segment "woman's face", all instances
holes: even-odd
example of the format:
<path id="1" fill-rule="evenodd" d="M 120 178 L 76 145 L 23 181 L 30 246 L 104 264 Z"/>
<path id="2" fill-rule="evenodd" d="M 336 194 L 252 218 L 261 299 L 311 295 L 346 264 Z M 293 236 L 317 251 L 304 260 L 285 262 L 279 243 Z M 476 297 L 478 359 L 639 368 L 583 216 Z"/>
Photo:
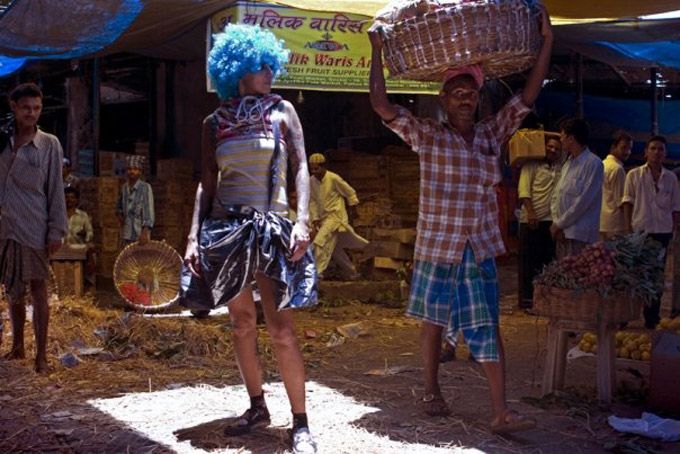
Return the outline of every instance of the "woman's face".
<path id="1" fill-rule="evenodd" d="M 260 95 L 269 94 L 271 91 L 271 87 L 273 79 L 273 72 L 268 64 L 263 64 L 259 71 L 248 73 L 241 78 L 239 82 L 239 92 L 241 96 L 248 95 Z"/>

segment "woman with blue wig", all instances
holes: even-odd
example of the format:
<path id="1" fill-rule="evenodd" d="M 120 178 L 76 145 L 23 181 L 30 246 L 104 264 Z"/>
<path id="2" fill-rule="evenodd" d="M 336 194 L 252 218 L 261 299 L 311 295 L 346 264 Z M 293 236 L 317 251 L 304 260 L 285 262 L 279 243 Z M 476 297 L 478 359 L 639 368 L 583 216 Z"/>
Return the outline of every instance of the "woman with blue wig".
<path id="1" fill-rule="evenodd" d="M 316 304 L 317 296 L 316 272 L 309 244 L 309 178 L 301 124 L 292 104 L 271 92 L 272 81 L 280 74 L 289 54 L 272 33 L 259 27 L 244 25 L 228 25 L 222 33 L 217 35 L 208 60 L 209 73 L 221 101 L 219 107 L 204 120 L 202 135 L 202 179 L 197 192 L 191 231 L 189 236 L 182 279 L 182 303 L 195 310 L 227 304 L 233 328 L 233 341 L 237 362 L 251 400 L 250 408 L 224 431 L 233 437 L 269 424 L 270 418 L 262 390 L 262 377 L 257 350 L 256 307 L 252 295 L 252 283 L 259 289 L 267 328 L 275 349 L 279 370 L 292 407 L 293 419 L 291 437 L 294 453 L 314 453 L 317 449 L 308 428 L 305 404 L 305 374 L 303 361 L 295 335 L 292 313 L 286 309 Z M 289 168 L 293 173 L 298 200 L 296 223 L 287 220 L 286 176 Z"/>

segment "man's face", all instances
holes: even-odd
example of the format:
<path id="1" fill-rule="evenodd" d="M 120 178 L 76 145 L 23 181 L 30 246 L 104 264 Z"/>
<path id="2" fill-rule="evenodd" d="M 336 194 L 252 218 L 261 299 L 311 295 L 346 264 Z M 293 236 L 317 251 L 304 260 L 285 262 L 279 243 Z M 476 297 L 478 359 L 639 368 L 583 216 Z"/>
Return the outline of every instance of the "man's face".
<path id="1" fill-rule="evenodd" d="M 72 170 L 70 165 L 64 164 L 62 167 L 62 177 L 65 178 L 71 173 L 71 169 Z"/>
<path id="2" fill-rule="evenodd" d="M 77 195 L 74 193 L 70 192 L 65 194 L 66 207 L 70 210 L 73 209 L 77 208 L 77 207 L 79 203 L 79 199 Z"/>
<path id="3" fill-rule="evenodd" d="M 560 141 L 562 145 L 563 149 L 570 153 L 578 147 L 575 147 L 575 146 L 577 142 L 574 136 L 567 134 L 564 130 L 560 130 Z"/>
<path id="4" fill-rule="evenodd" d="M 440 102 L 450 121 L 473 121 L 479 100 L 479 90 L 474 80 L 471 76 L 464 75 L 455 77 L 446 83 L 439 94 Z"/>
<path id="5" fill-rule="evenodd" d="M 29 127 L 34 127 L 36 126 L 42 111 L 42 99 L 39 97 L 23 97 L 16 101 L 10 101 L 10 107 L 14 115 L 18 128 Z"/>
<path id="6" fill-rule="evenodd" d="M 270 93 L 273 79 L 273 74 L 272 70 L 268 64 L 263 64 L 260 70 L 250 73 L 248 73 L 241 78 L 239 85 L 240 95 L 264 95 Z"/>
<path id="7" fill-rule="evenodd" d="M 632 150 L 632 145 L 633 145 L 632 141 L 623 139 L 619 141 L 612 149 L 611 154 L 621 161 L 626 161 L 630 157 Z"/>
<path id="8" fill-rule="evenodd" d="M 648 163 L 659 165 L 663 165 L 662 164 L 666 156 L 666 147 L 664 143 L 660 141 L 651 141 L 647 146 L 645 152 L 645 156 Z"/>
<path id="9" fill-rule="evenodd" d="M 562 146 L 560 141 L 556 138 L 548 139 L 545 147 L 546 149 L 546 159 L 551 163 L 557 162 L 560 157 L 561 153 Z"/>
<path id="10" fill-rule="evenodd" d="M 137 167 L 128 167 L 127 170 L 127 176 L 130 180 L 134 181 L 138 180 L 141 176 L 143 170 Z"/>
<path id="11" fill-rule="evenodd" d="M 321 181 L 326 172 L 325 165 L 326 164 L 320 163 L 310 163 L 309 168 L 310 168 L 310 172 L 317 180 Z"/>

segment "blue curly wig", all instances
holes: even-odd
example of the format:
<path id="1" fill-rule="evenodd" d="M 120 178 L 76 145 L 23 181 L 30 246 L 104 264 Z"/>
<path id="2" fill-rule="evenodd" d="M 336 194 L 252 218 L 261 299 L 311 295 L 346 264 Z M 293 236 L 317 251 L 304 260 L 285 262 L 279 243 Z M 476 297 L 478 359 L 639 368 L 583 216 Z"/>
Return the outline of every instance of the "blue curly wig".
<path id="1" fill-rule="evenodd" d="M 225 28 L 224 32 L 213 35 L 214 44 L 208 57 L 208 71 L 220 99 L 225 100 L 237 96 L 239 80 L 248 73 L 259 71 L 264 63 L 269 65 L 273 73 L 275 79 L 285 71 L 284 64 L 288 61 L 289 51 L 285 49 L 283 40 L 278 40 L 272 32 L 256 26 L 236 24 L 230 24 Z"/>

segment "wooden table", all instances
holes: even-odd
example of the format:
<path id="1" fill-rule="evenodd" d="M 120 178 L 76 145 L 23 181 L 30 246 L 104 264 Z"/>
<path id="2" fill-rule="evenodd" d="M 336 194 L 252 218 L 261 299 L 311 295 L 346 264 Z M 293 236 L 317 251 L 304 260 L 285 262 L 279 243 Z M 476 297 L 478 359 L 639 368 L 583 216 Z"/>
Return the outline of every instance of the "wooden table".
<path id="1" fill-rule="evenodd" d="M 615 366 L 616 350 L 615 334 L 619 324 L 603 320 L 591 322 L 573 321 L 550 318 L 548 326 L 547 354 L 541 393 L 545 395 L 563 388 L 566 363 L 568 333 L 576 331 L 593 331 L 597 332 L 598 346 L 596 355 L 597 373 L 597 389 L 598 399 L 601 403 L 608 404 L 612 402 L 613 388 L 616 382 L 616 370 Z"/>
<path id="2" fill-rule="evenodd" d="M 50 263 L 55 275 L 60 296 L 71 294 L 79 297 L 83 295 L 84 291 L 84 273 L 85 263 L 87 259 L 87 248 L 74 248 L 68 245 L 63 245 L 50 259 Z"/>
<path id="3" fill-rule="evenodd" d="M 542 388 L 543 396 L 564 387 L 568 333 L 576 331 L 595 331 L 598 339 L 597 359 L 597 391 L 600 402 L 607 404 L 611 403 L 616 372 L 615 365 L 615 332 L 621 323 L 639 319 L 642 311 L 642 301 L 638 299 L 631 299 L 630 292 L 614 291 L 604 295 L 594 289 L 579 290 L 575 289 L 566 289 L 534 284 L 534 309 L 536 313 L 548 319 L 547 353 Z"/>

